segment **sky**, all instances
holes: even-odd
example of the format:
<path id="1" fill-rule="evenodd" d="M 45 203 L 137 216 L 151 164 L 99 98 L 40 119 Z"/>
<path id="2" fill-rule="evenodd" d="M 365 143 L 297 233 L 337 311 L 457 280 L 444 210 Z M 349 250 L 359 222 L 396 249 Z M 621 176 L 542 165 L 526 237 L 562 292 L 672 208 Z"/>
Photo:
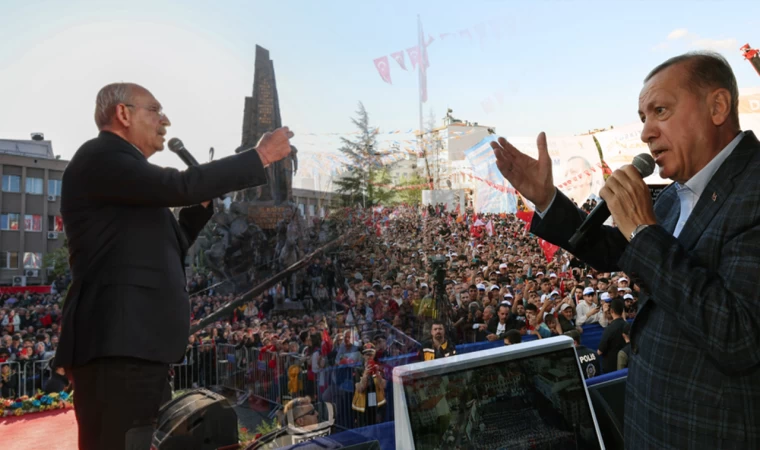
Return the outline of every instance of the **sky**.
<path id="1" fill-rule="evenodd" d="M 456 118 L 493 126 L 499 135 L 532 136 L 544 130 L 549 136 L 564 136 L 637 121 L 637 98 L 645 74 L 663 60 L 689 50 L 710 48 L 721 52 L 733 66 L 740 87 L 760 87 L 760 79 L 738 49 L 747 42 L 760 48 L 760 1 L 651 1 L 587 2 L 578 0 L 494 1 L 279 1 L 69 1 L 0 0 L 0 28 L 4 37 L 0 50 L 0 139 L 28 139 L 31 132 L 43 132 L 61 158 L 70 159 L 82 143 L 98 135 L 93 118 L 95 96 L 101 87 L 115 81 L 131 81 L 147 87 L 161 102 L 172 123 L 167 137 L 179 137 L 199 161 L 205 161 L 212 146 L 217 158 L 229 155 L 240 145 L 244 100 L 252 91 L 256 44 L 268 49 L 274 62 L 283 123 L 296 133 L 293 143 L 304 153 L 337 150 L 338 138 L 330 134 L 356 131 L 350 120 L 361 101 L 370 114 L 370 123 L 382 131 L 419 128 L 418 81 L 406 55 L 407 72 L 391 59 L 389 54 L 417 45 L 417 15 L 431 41 L 429 46 L 428 101 L 423 106 L 426 123 L 431 113 L 439 125 L 448 107 Z M 392 84 L 383 82 L 372 61 L 389 56 Z M 166 150 L 150 160 L 162 166 L 183 167 L 177 157 Z M 471 40 L 459 33 L 469 29 Z"/>

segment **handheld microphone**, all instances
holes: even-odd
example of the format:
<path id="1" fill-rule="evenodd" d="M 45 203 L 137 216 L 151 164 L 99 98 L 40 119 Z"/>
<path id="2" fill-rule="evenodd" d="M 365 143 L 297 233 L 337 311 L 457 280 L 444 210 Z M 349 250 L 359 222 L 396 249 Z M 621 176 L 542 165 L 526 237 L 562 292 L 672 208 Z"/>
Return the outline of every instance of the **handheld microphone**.
<path id="1" fill-rule="evenodd" d="M 605 201 L 601 200 L 588 216 L 570 239 L 569 242 L 571 248 L 576 249 L 586 238 L 591 231 L 599 229 L 602 225 L 611 215 Z M 638 155 L 633 159 L 632 164 L 638 171 L 644 179 L 649 176 L 654 172 L 655 164 L 653 157 L 647 153 L 643 153 Z"/>
<path id="2" fill-rule="evenodd" d="M 182 141 L 178 138 L 174 137 L 169 140 L 167 145 L 168 145 L 169 150 L 178 155 L 181 160 L 189 167 L 197 166 L 200 164 L 185 147 Z M 224 201 L 225 196 L 221 196 L 220 200 Z"/>
<path id="3" fill-rule="evenodd" d="M 199 164 L 195 158 L 190 153 L 185 147 L 183 143 L 180 139 L 174 137 L 168 141 L 168 148 L 173 152 L 178 155 L 183 162 L 189 167 L 194 166 L 198 166 Z"/>

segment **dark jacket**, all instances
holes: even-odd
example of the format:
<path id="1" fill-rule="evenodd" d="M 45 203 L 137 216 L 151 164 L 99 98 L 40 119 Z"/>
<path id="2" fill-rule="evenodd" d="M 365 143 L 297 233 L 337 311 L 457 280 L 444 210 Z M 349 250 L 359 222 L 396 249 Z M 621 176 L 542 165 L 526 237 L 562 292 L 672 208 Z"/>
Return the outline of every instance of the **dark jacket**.
<path id="1" fill-rule="evenodd" d="M 182 360 L 188 341 L 190 314 L 184 264 L 187 250 L 214 212 L 212 206 L 205 208 L 199 204 L 233 191 L 266 183 L 266 174 L 256 151 L 249 151 L 181 171 L 153 165 L 131 144 L 112 133 L 102 131 L 98 137 L 85 143 L 76 153 L 65 170 L 62 182 L 61 212 L 68 243 L 73 281 L 64 304 L 60 341 L 55 363 L 66 368 L 83 365 L 95 358 L 113 356 L 131 357 L 162 363 L 174 363 Z M 168 207 L 182 207 L 178 222 Z"/>
<path id="2" fill-rule="evenodd" d="M 758 316 L 758 287 L 760 223 L 760 144 L 752 131 L 748 131 L 738 145 L 711 177 L 678 237 L 672 236 L 681 212 L 676 187 L 672 184 L 660 193 L 654 206 L 657 224 L 646 228 L 630 242 L 616 228 L 604 227 L 590 235 L 586 245 L 571 252 L 601 272 L 624 271 L 641 287 L 638 313 L 631 327 L 631 348 L 625 405 L 625 448 L 710 448 L 733 449 L 760 448 L 760 338 Z M 587 216 L 558 192 L 557 197 L 543 219 L 534 214 L 531 232 L 550 242 L 567 248 L 570 237 Z"/>

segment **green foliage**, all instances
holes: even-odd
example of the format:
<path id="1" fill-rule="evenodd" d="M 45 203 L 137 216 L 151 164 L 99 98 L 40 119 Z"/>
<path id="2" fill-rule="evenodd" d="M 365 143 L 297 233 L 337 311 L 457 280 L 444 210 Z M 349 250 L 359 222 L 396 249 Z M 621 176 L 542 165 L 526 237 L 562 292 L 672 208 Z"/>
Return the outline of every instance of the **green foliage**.
<path id="1" fill-rule="evenodd" d="M 48 268 L 52 268 L 52 276 L 56 278 L 61 275 L 64 275 L 69 268 L 69 256 L 67 242 L 66 240 L 63 246 L 43 256 L 43 267 Z"/>
<path id="2" fill-rule="evenodd" d="M 270 422 L 265 421 L 267 420 L 263 420 L 261 424 L 256 427 L 256 433 L 260 433 L 260 434 L 264 435 L 273 431 L 278 430 L 279 426 L 277 418 L 275 418 Z"/>
<path id="3" fill-rule="evenodd" d="M 420 204 L 422 199 L 422 191 L 425 187 L 421 187 L 412 189 L 402 189 L 406 186 L 417 186 L 425 184 L 428 181 L 423 177 L 415 173 L 412 177 L 406 178 L 402 178 L 398 187 L 400 188 L 396 193 L 395 199 L 396 203 L 405 203 L 408 205 L 416 206 Z"/>
<path id="4" fill-rule="evenodd" d="M 390 178 L 386 170 L 382 167 L 381 158 L 382 154 L 376 151 L 376 137 L 375 128 L 370 127 L 368 113 L 360 101 L 356 116 L 352 121 L 359 131 L 358 135 L 352 140 L 341 138 L 342 145 L 339 149 L 348 159 L 346 175 L 333 182 L 338 186 L 337 192 L 341 195 L 343 204 L 352 207 L 358 204 L 369 207 L 388 201 L 393 198 L 393 192 L 377 184 L 390 184 Z"/>

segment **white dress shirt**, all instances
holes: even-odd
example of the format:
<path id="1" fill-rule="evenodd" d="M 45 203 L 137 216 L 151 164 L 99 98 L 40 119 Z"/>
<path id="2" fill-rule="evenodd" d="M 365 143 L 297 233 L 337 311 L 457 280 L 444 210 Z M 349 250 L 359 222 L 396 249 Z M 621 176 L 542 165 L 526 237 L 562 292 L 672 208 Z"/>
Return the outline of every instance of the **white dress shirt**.
<path id="1" fill-rule="evenodd" d="M 680 205 L 680 214 L 673 235 L 678 237 L 707 185 L 713 177 L 715 173 L 733 151 L 744 136 L 745 132 L 741 132 L 703 168 L 683 185 L 675 183 Z"/>

